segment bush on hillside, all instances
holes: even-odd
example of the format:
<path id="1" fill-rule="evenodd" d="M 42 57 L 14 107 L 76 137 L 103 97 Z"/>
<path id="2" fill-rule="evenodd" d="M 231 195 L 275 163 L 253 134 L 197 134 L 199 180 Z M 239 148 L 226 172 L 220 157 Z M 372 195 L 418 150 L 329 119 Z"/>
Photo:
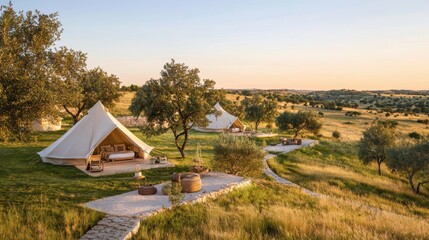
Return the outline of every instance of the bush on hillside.
<path id="1" fill-rule="evenodd" d="M 419 140 L 423 138 L 424 137 L 420 134 L 416 132 L 412 132 L 408 134 L 409 137 L 414 139 Z"/>
<path id="2" fill-rule="evenodd" d="M 361 113 L 357 111 L 347 111 L 345 114 L 345 116 L 356 117 L 361 115 Z"/>
<path id="3" fill-rule="evenodd" d="M 254 176 L 260 173 L 263 167 L 262 160 L 264 156 L 264 152 L 256 145 L 254 141 L 246 137 L 238 137 L 230 135 L 221 135 L 214 145 L 214 168 L 223 172 L 236 175 L 247 176 Z"/>
<path id="4" fill-rule="evenodd" d="M 337 139 L 341 138 L 341 133 L 339 131 L 335 130 L 334 132 L 333 130 L 332 136 Z"/>

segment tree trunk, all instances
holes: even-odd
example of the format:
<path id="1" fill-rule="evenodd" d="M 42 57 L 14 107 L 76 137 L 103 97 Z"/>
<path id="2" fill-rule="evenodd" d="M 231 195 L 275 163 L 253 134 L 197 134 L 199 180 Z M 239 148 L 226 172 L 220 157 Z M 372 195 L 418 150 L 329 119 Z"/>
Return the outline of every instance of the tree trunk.
<path id="1" fill-rule="evenodd" d="M 75 125 L 79 120 L 78 115 L 74 115 L 72 114 L 73 121 L 74 121 L 73 125 Z"/>
<path id="2" fill-rule="evenodd" d="M 74 126 L 79 120 L 79 116 L 83 110 L 85 105 L 83 103 L 82 106 L 78 107 L 78 112 L 77 110 L 76 114 L 73 114 L 73 112 L 71 112 L 64 104 L 63 107 L 68 114 L 72 116 L 74 122 Z"/>
<path id="3" fill-rule="evenodd" d="M 294 138 L 296 138 L 298 136 L 299 132 L 300 131 L 295 131 Z"/>
<path id="4" fill-rule="evenodd" d="M 174 133 L 173 131 L 175 138 L 175 144 L 178 149 L 180 153 L 182 158 L 185 158 L 185 148 L 187 143 L 188 137 L 188 129 L 184 128 L 186 129 L 182 132 L 176 135 L 175 131 Z M 184 140 L 182 144 L 179 144 L 179 139 L 183 134 L 184 136 Z"/>
<path id="5" fill-rule="evenodd" d="M 424 184 L 429 183 L 429 179 L 428 181 L 419 182 L 416 189 L 416 193 L 419 194 L 420 192 L 420 186 Z"/>
<path id="6" fill-rule="evenodd" d="M 178 140 L 179 136 L 175 136 L 175 144 L 180 153 L 182 158 L 185 158 L 184 150 L 183 149 L 180 145 Z"/>
<path id="7" fill-rule="evenodd" d="M 381 162 L 383 161 L 377 161 L 378 165 L 378 174 L 381 175 Z"/>
<path id="8" fill-rule="evenodd" d="M 257 121 L 255 123 L 255 131 L 257 131 L 258 127 L 260 123 L 261 122 Z"/>
<path id="9" fill-rule="evenodd" d="M 413 175 L 412 174 L 408 175 L 408 177 L 409 183 L 411 187 L 414 194 L 418 193 L 418 191 L 415 187 L 413 181 Z M 418 187 L 419 189 L 419 186 Z"/>

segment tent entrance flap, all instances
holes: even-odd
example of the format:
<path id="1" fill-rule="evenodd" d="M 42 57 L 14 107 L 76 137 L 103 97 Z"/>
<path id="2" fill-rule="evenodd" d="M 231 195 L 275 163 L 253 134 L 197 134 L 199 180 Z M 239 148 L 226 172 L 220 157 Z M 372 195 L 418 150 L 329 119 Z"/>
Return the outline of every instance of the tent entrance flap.
<path id="1" fill-rule="evenodd" d="M 118 128 L 116 128 L 107 136 L 105 137 L 97 147 L 107 145 L 124 144 L 128 146 L 129 145 L 134 145 L 134 143 L 127 138 Z"/>

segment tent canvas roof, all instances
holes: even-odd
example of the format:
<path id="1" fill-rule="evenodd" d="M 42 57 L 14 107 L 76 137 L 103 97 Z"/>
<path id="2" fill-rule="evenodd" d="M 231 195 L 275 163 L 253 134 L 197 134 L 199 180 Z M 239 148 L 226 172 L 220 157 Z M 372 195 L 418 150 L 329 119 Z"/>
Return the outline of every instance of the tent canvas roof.
<path id="1" fill-rule="evenodd" d="M 217 130 L 228 129 L 235 123 L 239 125 L 244 127 L 244 126 L 238 118 L 224 110 L 219 103 L 216 103 L 216 104 L 213 108 L 217 110 L 221 114 L 209 114 L 206 116 L 209 122 L 209 124 L 206 128 L 205 126 L 204 129 L 210 129 Z"/>
<path id="2" fill-rule="evenodd" d="M 123 138 L 124 138 L 129 142 L 138 147 L 148 155 L 153 148 L 149 146 L 138 138 L 109 113 L 102 103 L 99 100 L 89 111 L 87 115 L 85 116 L 62 136 L 48 147 L 40 152 L 38 153 L 44 162 L 46 158 L 69 159 L 88 159 L 98 145 L 117 128 L 120 131 Z"/>

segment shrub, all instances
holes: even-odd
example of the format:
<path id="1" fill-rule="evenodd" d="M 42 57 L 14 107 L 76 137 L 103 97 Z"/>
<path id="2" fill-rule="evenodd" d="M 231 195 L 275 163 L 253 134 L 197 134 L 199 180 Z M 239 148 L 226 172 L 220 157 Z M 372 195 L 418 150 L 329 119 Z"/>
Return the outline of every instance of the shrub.
<path id="1" fill-rule="evenodd" d="M 266 141 L 264 138 L 262 141 L 262 146 L 264 149 L 267 145 Z"/>
<path id="2" fill-rule="evenodd" d="M 421 139 L 423 136 L 420 134 L 416 132 L 412 132 L 408 134 L 409 137 L 417 140 Z"/>
<path id="3" fill-rule="evenodd" d="M 221 135 L 214 145 L 214 168 L 227 173 L 236 175 L 249 176 L 253 176 L 261 172 L 263 165 L 261 160 L 264 156 L 264 152 L 256 145 L 254 141 L 246 137 L 237 137 L 230 135 Z"/>
<path id="4" fill-rule="evenodd" d="M 323 117 L 324 115 L 324 113 L 319 111 L 318 114 L 319 116 Z"/>
<path id="5" fill-rule="evenodd" d="M 171 188 L 168 191 L 168 197 L 172 207 L 175 207 L 179 205 L 182 201 L 184 197 L 184 195 L 182 192 L 182 187 L 180 182 L 175 182 L 171 184 Z"/>
<path id="6" fill-rule="evenodd" d="M 361 115 L 361 113 L 356 111 L 348 111 L 345 113 L 345 117 L 346 116 L 356 117 Z"/>
<path id="7" fill-rule="evenodd" d="M 425 120 L 420 119 L 416 121 L 418 122 L 417 123 L 425 124 L 429 124 L 429 119 L 423 119 Z"/>
<path id="8" fill-rule="evenodd" d="M 332 136 L 337 139 L 341 138 L 341 133 L 339 131 L 335 130 L 334 132 L 333 130 Z"/>

